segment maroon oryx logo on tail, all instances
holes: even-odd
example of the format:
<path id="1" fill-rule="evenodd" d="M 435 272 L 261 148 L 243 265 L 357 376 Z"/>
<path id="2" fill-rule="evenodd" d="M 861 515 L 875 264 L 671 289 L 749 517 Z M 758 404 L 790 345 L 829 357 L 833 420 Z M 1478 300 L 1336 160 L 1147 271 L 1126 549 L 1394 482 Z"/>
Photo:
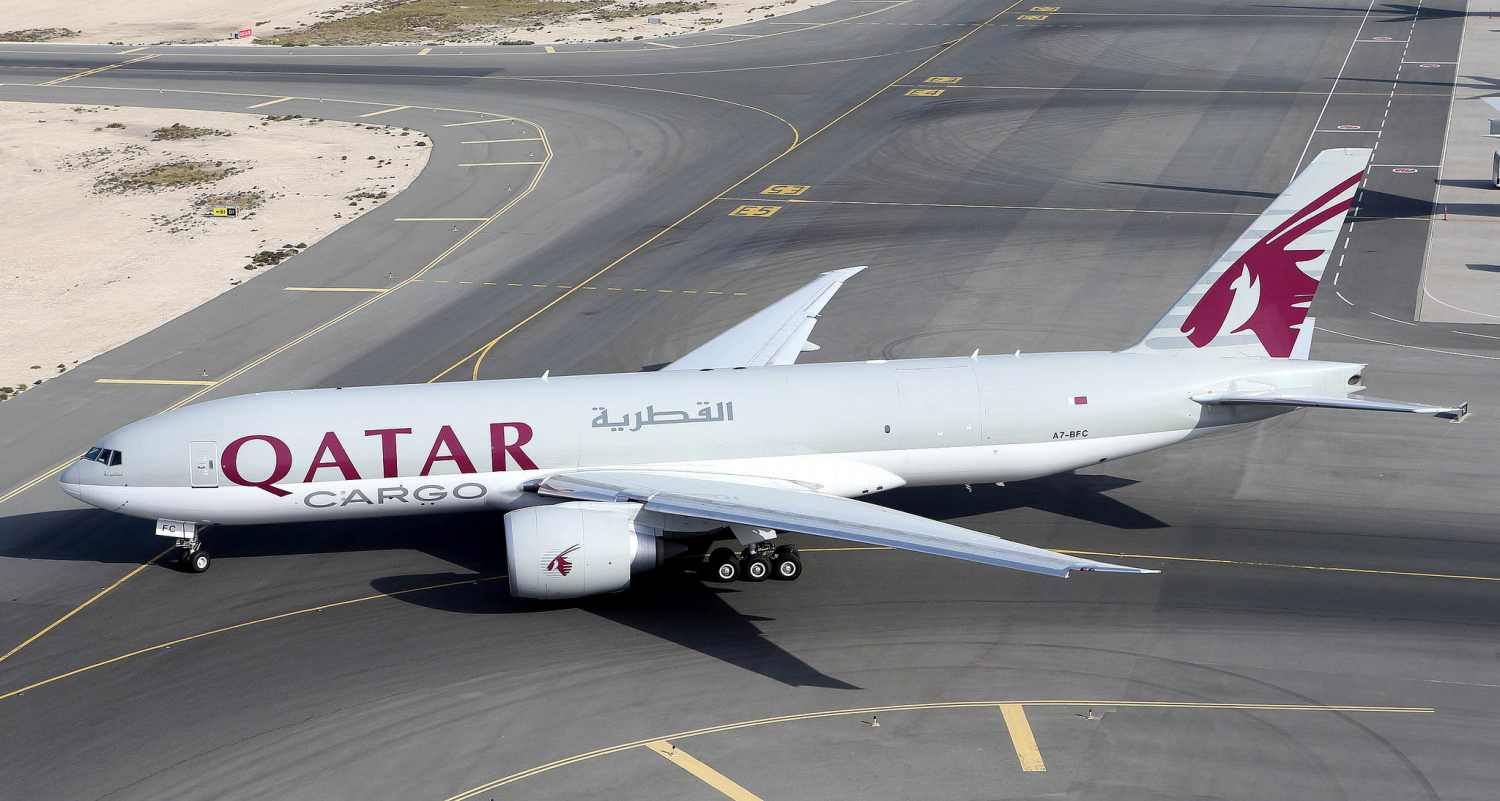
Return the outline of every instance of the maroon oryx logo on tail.
<path id="1" fill-rule="evenodd" d="M 546 572 L 550 572 L 554 570 L 564 577 L 568 576 L 573 567 L 572 562 L 566 558 L 570 554 L 579 549 L 581 545 L 575 544 L 556 555 L 548 564 L 546 568 Z"/>
<path id="2" fill-rule="evenodd" d="M 1325 250 L 1293 250 L 1289 247 L 1302 236 L 1323 223 L 1345 212 L 1351 205 L 1352 198 L 1328 205 L 1336 198 L 1356 185 L 1364 175 L 1361 170 L 1294 214 L 1253 245 L 1213 283 L 1186 318 L 1180 329 L 1197 348 L 1206 347 L 1219 335 L 1253 331 L 1271 357 L 1284 358 L 1290 356 L 1319 282 L 1301 270 L 1299 264 L 1322 256 Z"/>

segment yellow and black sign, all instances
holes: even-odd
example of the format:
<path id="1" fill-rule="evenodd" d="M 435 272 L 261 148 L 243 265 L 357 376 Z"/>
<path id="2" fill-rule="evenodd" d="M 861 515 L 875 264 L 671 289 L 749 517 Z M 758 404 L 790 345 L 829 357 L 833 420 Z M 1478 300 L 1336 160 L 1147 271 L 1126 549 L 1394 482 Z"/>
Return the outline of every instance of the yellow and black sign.
<path id="1" fill-rule="evenodd" d="M 1023 20 L 1038 21 L 1047 19 L 1049 15 L 1043 14 L 1039 15 L 1020 15 L 1016 18 L 1019 20 Z"/>
<path id="2" fill-rule="evenodd" d="M 905 93 L 906 96 L 936 96 L 940 95 L 945 91 L 942 89 L 912 89 Z"/>
<path id="3" fill-rule="evenodd" d="M 238 207 L 214 207 L 211 212 L 211 216 L 218 217 L 235 217 L 238 211 Z"/>
<path id="4" fill-rule="evenodd" d="M 1030 10 L 1034 12 L 1054 12 L 1058 11 L 1061 7 L 1032 7 Z"/>
<path id="5" fill-rule="evenodd" d="M 955 84 L 961 81 L 962 77 L 940 76 L 933 76 L 924 79 L 924 83 L 941 84 Z"/>
<path id="6" fill-rule="evenodd" d="M 775 214 L 782 207 L 776 206 L 741 205 L 731 212 L 729 216 L 756 217 L 769 217 Z"/>
<path id="7" fill-rule="evenodd" d="M 773 185 L 759 193 L 763 195 L 773 195 L 790 196 L 801 195 L 810 188 L 810 186 L 798 185 Z"/>

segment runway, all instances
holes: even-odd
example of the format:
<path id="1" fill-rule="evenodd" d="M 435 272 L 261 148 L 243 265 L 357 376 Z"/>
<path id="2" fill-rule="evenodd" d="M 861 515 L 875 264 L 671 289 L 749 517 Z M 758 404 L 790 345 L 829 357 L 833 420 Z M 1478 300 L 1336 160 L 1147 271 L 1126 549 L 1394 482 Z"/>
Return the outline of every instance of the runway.
<path id="1" fill-rule="evenodd" d="M 1464 4 L 1224 4 L 1179 0 L 1048 5 L 839 1 L 729 30 L 646 43 L 480 48 L 265 49 L 0 46 L 0 100 L 142 105 L 375 122 L 426 131 L 435 143 L 428 168 L 409 189 L 276 269 L 0 407 L 0 787 L 16 798 L 901 798 L 1492 798 L 1500 714 L 1500 537 L 1494 533 L 1499 337 L 1489 326 L 1414 322 L 1436 178 L 1439 163 L 1460 44 Z M 217 564 L 204 576 L 173 570 L 149 524 L 71 503 L 50 476 L 98 437 L 132 420 L 200 400 L 274 389 L 633 371 L 669 362 L 824 270 L 868 263 L 825 310 L 803 362 L 1119 348 L 1134 342 L 1320 148 L 1377 146 L 1355 218 L 1314 303 L 1314 358 L 1365 363 L 1370 395 L 1473 406 L 1464 423 L 1315 410 L 1072 474 L 1009 485 L 895 491 L 878 502 L 1042 547 L 1125 557 L 1160 576 L 1077 575 L 1066 581 L 801 536 L 809 574 L 797 583 L 706 585 L 679 563 L 617 595 L 557 606 L 509 599 L 498 515 L 213 530 L 206 539 Z"/>

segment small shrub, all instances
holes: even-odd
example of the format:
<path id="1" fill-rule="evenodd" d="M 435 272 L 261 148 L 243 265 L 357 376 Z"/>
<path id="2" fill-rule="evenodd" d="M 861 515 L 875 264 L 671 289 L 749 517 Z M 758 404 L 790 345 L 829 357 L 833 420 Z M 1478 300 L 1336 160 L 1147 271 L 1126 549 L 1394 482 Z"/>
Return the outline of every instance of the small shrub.
<path id="1" fill-rule="evenodd" d="M 210 128 L 201 128 L 184 126 L 178 122 L 168 127 L 158 128 L 153 131 L 152 141 L 177 140 L 196 138 L 207 136 L 230 136 L 228 132 Z"/>
<path id="2" fill-rule="evenodd" d="M 159 165 L 137 172 L 116 172 L 99 179 L 95 185 L 96 191 L 120 193 L 131 191 L 144 191 L 173 188 L 217 181 L 239 172 L 238 168 L 218 166 L 223 162 L 215 164 L 192 161 L 180 161 Z"/>
<path id="3" fill-rule="evenodd" d="M 124 129 L 127 127 L 123 124 L 118 122 L 111 122 L 102 127 L 109 129 Z"/>

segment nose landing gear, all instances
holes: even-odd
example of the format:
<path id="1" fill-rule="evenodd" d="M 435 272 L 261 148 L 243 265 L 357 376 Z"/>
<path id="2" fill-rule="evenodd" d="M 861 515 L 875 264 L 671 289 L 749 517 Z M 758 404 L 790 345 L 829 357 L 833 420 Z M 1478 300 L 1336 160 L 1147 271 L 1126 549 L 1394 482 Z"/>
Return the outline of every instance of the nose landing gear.
<path id="1" fill-rule="evenodd" d="M 190 544 L 183 545 L 184 549 L 178 556 L 178 565 L 184 572 L 193 573 L 204 573 L 211 565 L 211 559 L 209 554 L 197 540 L 183 541 Z"/>

